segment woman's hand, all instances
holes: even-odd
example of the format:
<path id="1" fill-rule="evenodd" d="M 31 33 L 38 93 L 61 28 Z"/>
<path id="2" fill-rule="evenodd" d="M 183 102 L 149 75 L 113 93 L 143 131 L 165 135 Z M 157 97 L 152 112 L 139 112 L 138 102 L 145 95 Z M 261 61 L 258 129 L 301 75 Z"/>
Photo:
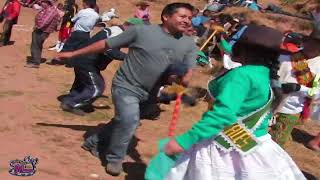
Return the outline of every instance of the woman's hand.
<path id="1" fill-rule="evenodd" d="M 184 149 L 174 140 L 176 139 L 172 139 L 165 145 L 164 150 L 164 152 L 168 155 L 172 155 L 180 153 L 184 151 Z"/>

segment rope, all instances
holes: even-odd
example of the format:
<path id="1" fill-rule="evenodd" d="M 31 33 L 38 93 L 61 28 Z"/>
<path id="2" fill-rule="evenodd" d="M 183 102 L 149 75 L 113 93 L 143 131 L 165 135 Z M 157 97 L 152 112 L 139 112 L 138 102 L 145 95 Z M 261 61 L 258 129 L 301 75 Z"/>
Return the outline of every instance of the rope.
<path id="1" fill-rule="evenodd" d="M 175 105 L 173 113 L 172 119 L 169 126 L 169 131 L 168 135 L 169 137 L 173 137 L 175 133 L 176 126 L 179 115 L 180 104 L 181 104 L 182 93 L 179 93 L 177 96 Z"/>

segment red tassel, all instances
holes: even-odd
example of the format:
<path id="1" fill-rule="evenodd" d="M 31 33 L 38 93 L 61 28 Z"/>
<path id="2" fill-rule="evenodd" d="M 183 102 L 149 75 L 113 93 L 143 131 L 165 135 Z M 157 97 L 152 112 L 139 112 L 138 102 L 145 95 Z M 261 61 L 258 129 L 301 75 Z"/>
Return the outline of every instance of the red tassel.
<path id="1" fill-rule="evenodd" d="M 168 135 L 169 137 L 173 137 L 175 133 L 176 126 L 179 115 L 179 110 L 181 102 L 182 95 L 180 94 L 177 95 L 177 96 L 175 105 L 173 113 L 172 119 L 169 126 L 169 131 Z"/>

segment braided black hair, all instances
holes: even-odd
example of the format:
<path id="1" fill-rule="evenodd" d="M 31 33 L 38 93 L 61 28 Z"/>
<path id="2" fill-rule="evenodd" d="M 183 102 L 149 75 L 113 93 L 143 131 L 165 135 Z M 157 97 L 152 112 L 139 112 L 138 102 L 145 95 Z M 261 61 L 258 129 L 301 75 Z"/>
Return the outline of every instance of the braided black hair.
<path id="1" fill-rule="evenodd" d="M 278 80 L 279 76 L 278 77 L 277 73 L 279 69 L 279 63 L 278 59 L 279 55 L 279 52 L 273 49 L 261 46 L 262 45 L 251 44 L 245 43 L 238 41 L 233 47 L 233 57 L 241 59 L 245 64 L 249 64 L 262 65 L 268 67 L 270 70 L 270 78 L 276 80 Z"/>

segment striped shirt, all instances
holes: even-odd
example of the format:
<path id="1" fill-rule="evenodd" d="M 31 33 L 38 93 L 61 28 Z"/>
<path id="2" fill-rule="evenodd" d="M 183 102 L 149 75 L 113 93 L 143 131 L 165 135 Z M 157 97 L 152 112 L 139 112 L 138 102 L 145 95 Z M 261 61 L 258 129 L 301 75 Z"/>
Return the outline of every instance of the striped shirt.
<path id="1" fill-rule="evenodd" d="M 57 27 L 61 19 L 57 10 L 54 6 L 52 6 L 42 10 L 36 15 L 35 20 L 35 26 L 36 28 L 41 30 L 44 32 L 51 33 L 57 30 Z"/>

